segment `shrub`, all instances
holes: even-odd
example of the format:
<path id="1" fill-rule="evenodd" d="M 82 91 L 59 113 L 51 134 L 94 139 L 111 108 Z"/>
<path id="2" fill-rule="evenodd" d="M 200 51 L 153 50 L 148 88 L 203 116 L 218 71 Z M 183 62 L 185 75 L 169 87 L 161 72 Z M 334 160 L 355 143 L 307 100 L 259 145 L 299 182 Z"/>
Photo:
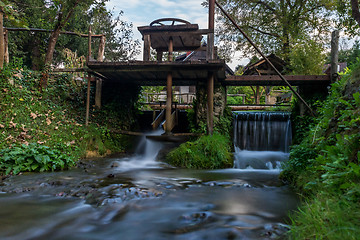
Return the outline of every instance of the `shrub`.
<path id="1" fill-rule="evenodd" d="M 193 142 L 187 142 L 180 145 L 180 147 L 172 151 L 168 154 L 166 158 L 167 162 L 174 166 L 187 168 L 200 169 L 215 169 L 231 167 L 232 165 L 232 155 L 230 151 L 231 144 L 226 136 L 215 134 L 211 136 L 202 136 L 197 140 Z"/>
<path id="2" fill-rule="evenodd" d="M 0 151 L 0 170 L 6 171 L 6 175 L 13 171 L 13 174 L 16 174 L 22 171 L 40 171 L 40 172 L 52 170 L 53 171 L 58 170 L 62 170 L 70 167 L 74 165 L 75 163 L 70 157 L 64 154 L 60 151 L 56 149 L 52 149 L 46 146 L 33 143 L 30 144 L 18 146 L 11 148 L 4 149 Z"/>

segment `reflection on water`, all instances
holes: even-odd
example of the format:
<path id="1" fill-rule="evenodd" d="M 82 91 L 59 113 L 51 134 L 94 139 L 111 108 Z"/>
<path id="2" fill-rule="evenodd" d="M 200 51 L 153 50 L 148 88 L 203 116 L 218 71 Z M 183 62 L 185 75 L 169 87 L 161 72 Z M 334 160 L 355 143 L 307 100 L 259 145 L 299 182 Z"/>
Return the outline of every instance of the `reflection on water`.
<path id="1" fill-rule="evenodd" d="M 274 239 L 287 231 L 286 221 L 288 212 L 297 207 L 297 197 L 278 180 L 279 170 L 268 170 L 262 165 L 268 162 L 276 162 L 285 155 L 261 152 L 259 159 L 270 158 L 269 161 L 259 161 L 260 169 L 193 170 L 169 168 L 156 161 L 156 157 L 161 147 L 160 143 L 142 139 L 137 153 L 132 157 L 100 159 L 81 163 L 81 168 L 65 172 L 26 174 L 10 178 L 0 183 L 0 225 L 0 239 L 12 240 L 35 239 L 142 239 L 164 240 L 173 239 Z M 243 155 L 248 154 L 242 150 Z"/>

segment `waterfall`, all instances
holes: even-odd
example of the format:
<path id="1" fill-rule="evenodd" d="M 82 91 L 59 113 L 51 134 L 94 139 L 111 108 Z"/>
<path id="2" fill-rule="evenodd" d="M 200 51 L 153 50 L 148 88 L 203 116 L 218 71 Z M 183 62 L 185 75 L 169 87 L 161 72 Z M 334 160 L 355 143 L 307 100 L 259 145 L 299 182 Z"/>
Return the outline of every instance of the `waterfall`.
<path id="1" fill-rule="evenodd" d="M 149 132 L 143 136 L 141 138 L 136 148 L 134 156 L 127 158 L 122 158 L 121 161 L 116 161 L 116 164 L 113 164 L 114 167 L 115 165 L 119 171 L 125 171 L 134 169 L 149 168 L 159 168 L 160 163 L 155 160 L 160 150 L 162 149 L 163 145 L 161 142 L 157 142 L 146 138 L 146 136 L 157 136 L 162 134 L 165 130 L 159 129 L 152 132 Z"/>
<path id="2" fill-rule="evenodd" d="M 291 121 L 289 113 L 279 112 L 234 112 L 234 137 L 235 157 L 234 168 L 249 168 L 272 169 L 280 168 L 281 162 L 288 160 L 288 154 L 291 141 Z"/>

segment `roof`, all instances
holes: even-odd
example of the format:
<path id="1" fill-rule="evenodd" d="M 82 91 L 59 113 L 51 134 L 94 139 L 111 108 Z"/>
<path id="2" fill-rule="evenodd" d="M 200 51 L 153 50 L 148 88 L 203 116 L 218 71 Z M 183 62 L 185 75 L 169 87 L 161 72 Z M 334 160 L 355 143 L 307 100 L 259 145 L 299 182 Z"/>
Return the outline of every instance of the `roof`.
<path id="1" fill-rule="evenodd" d="M 276 75 L 276 73 L 266 61 L 264 58 L 263 58 L 252 64 L 249 64 L 244 68 L 243 75 Z M 274 54 L 271 54 L 267 57 L 275 67 L 281 72 L 283 72 L 286 68 L 286 62 Z"/>

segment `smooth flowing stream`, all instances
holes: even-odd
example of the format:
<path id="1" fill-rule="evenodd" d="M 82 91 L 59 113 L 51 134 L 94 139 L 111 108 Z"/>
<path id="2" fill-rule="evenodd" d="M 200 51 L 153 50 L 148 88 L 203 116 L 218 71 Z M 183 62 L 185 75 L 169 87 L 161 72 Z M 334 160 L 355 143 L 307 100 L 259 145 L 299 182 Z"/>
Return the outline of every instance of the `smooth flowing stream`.
<path id="1" fill-rule="evenodd" d="M 0 183 L 0 239 L 152 239 L 274 239 L 287 231 L 286 221 L 289 211 L 295 209 L 298 203 L 295 195 L 278 180 L 279 169 L 273 168 L 259 169 L 243 167 L 236 159 L 237 168 L 211 171 L 199 170 L 177 169 L 155 160 L 158 152 L 167 145 L 143 138 L 135 155 L 131 157 L 126 156 L 80 162 L 80 168 L 64 172 L 42 173 L 31 173 L 9 178 Z M 273 161 L 282 161 L 282 157 Z M 267 152 L 261 152 L 266 156 Z"/>

